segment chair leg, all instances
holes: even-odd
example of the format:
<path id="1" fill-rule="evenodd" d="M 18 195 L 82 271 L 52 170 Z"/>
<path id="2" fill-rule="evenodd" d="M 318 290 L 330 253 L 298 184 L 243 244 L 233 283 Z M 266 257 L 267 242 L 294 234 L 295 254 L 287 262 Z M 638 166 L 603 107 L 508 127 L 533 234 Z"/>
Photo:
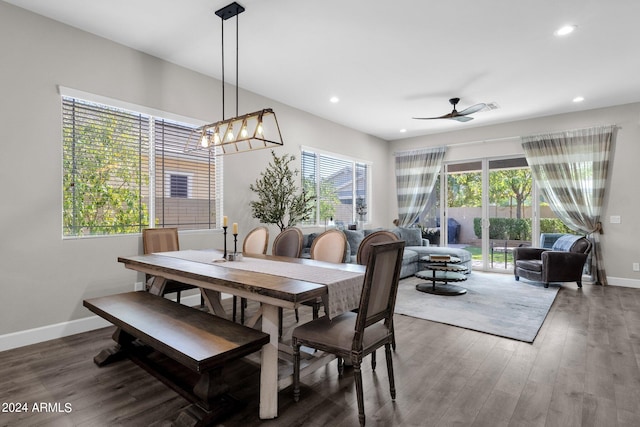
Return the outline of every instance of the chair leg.
<path id="1" fill-rule="evenodd" d="M 295 315 L 296 323 L 299 323 L 299 311 L 296 307 L 295 311 Z"/>
<path id="2" fill-rule="evenodd" d="M 293 350 L 293 362 L 294 366 L 293 375 L 293 389 L 294 401 L 297 402 L 299 401 L 300 391 L 300 346 L 294 338 L 292 342 Z"/>
<path id="3" fill-rule="evenodd" d="M 245 322 L 245 309 L 247 306 L 247 299 L 245 298 L 241 298 L 240 307 L 240 321 L 243 326 Z"/>
<path id="4" fill-rule="evenodd" d="M 395 381 L 394 376 L 393 365 L 391 349 L 391 344 L 385 344 L 385 351 L 389 381 L 390 385 L 390 393 L 393 401 L 396 397 Z"/>
<path id="5" fill-rule="evenodd" d="M 364 426 L 365 424 L 364 402 L 363 391 L 363 386 L 361 370 L 361 360 L 353 360 L 354 376 L 355 384 L 356 388 L 359 418 L 360 426 Z"/>
<path id="6" fill-rule="evenodd" d="M 582 288 L 582 285 L 581 280 L 578 280 L 577 283 L 578 288 Z"/>
<path id="7" fill-rule="evenodd" d="M 337 359 L 338 369 L 338 373 L 340 378 L 343 376 L 344 372 L 344 360 L 342 357 L 338 357 Z"/>
<path id="8" fill-rule="evenodd" d="M 176 300 L 178 304 L 180 303 L 181 295 L 181 291 L 177 291 L 176 294 L 177 294 L 177 298 Z"/>
<path id="9" fill-rule="evenodd" d="M 549 283 L 547 282 L 545 282 L 544 285 L 545 288 L 548 288 L 549 287 Z"/>
<path id="10" fill-rule="evenodd" d="M 391 340 L 391 345 L 394 352 L 396 351 L 396 347 L 395 334 L 394 328 L 393 317 L 391 317 L 390 324 Z"/>
<path id="11" fill-rule="evenodd" d="M 371 354 L 371 366 L 373 371 L 375 371 L 376 365 L 376 351 L 374 350 Z"/>
<path id="12" fill-rule="evenodd" d="M 281 307 L 278 308 L 278 312 L 279 322 L 278 320 L 279 328 L 279 338 L 283 337 L 282 336 L 283 330 L 283 308 Z"/>

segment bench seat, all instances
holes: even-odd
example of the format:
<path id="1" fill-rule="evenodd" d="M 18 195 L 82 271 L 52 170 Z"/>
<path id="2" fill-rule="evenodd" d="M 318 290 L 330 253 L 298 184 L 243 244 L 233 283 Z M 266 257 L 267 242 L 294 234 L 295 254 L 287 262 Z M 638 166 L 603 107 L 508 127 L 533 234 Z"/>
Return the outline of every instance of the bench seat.
<path id="1" fill-rule="evenodd" d="M 221 371 L 225 363 L 243 357 L 260 349 L 269 342 L 269 335 L 259 331 L 143 291 L 118 294 L 84 300 L 85 307 L 117 326 L 114 338 L 118 345 L 114 348 L 104 350 L 93 359 L 96 364 L 102 366 L 127 356 L 202 409 L 207 422 L 211 422 L 212 410 L 229 389 L 222 379 Z M 164 369 L 143 355 L 151 351 L 148 347 L 166 356 L 189 370 L 199 374 L 192 389 L 185 389 L 182 379 L 191 375 L 187 372 L 177 378 L 171 378 L 173 369 Z M 222 408 L 214 412 L 218 417 Z M 229 402 L 229 398 L 225 396 L 223 402 Z M 192 417 L 192 409 L 187 417 Z M 196 426 L 202 423 L 194 422 Z"/>

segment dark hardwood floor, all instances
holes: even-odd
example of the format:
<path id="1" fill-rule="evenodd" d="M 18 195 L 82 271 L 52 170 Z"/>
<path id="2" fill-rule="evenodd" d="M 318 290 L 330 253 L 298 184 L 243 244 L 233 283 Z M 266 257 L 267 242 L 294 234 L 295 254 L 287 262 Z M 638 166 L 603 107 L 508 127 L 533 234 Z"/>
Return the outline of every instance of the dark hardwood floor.
<path id="1" fill-rule="evenodd" d="M 397 394 L 395 403 L 390 400 L 384 356 L 379 352 L 377 369 L 373 373 L 367 359 L 363 371 L 367 425 L 394 426 L 633 426 L 640 426 L 640 290 L 618 287 L 602 287 L 585 284 L 581 291 L 572 283 L 564 284 L 535 342 L 530 344 L 400 315 L 395 316 L 397 344 L 394 360 Z M 112 327 L 0 353 L 0 425 L 5 426 L 168 426 L 188 402 L 130 361 L 124 360 L 99 369 L 92 361 L 93 356 L 111 344 Z M 290 387 L 279 393 L 279 418 L 262 422 L 258 417 L 258 366 L 242 360 L 225 371 L 233 394 L 245 402 L 243 410 L 220 420 L 220 426 L 357 426 L 356 396 L 351 372 L 346 369 L 344 378 L 338 379 L 336 361 L 303 379 L 300 402 L 294 404 Z M 7 412 L 11 403 L 27 403 L 27 413 Z M 293 325 L 293 312 L 285 309 L 285 323 Z M 33 405 L 47 412 L 33 412 Z"/>

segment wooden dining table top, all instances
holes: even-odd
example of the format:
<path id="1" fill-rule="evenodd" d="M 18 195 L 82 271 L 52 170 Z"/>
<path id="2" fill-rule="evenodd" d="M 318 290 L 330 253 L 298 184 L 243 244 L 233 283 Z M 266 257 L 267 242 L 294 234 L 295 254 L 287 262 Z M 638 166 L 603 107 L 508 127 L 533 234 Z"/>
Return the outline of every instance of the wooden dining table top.
<path id="1" fill-rule="evenodd" d="M 117 260 L 128 268 L 153 275 L 158 275 L 188 283 L 201 287 L 233 293 L 234 289 L 240 291 L 288 302 L 288 306 L 321 297 L 327 293 L 327 287 L 323 284 L 276 275 L 224 267 L 216 262 L 208 263 L 198 262 L 160 254 L 148 254 L 146 255 L 120 256 Z M 355 273 L 364 273 L 364 267 L 356 264 L 332 264 L 316 260 L 266 255 L 252 255 L 247 257 L 278 262 L 286 262 L 333 269 Z"/>

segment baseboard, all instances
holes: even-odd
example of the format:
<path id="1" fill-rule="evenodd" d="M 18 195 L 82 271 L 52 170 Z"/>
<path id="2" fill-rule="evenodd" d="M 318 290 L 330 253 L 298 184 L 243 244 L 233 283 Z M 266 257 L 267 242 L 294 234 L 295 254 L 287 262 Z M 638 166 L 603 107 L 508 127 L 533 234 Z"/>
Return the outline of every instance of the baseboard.
<path id="1" fill-rule="evenodd" d="M 0 335 L 0 352 L 59 338 L 106 327 L 112 324 L 98 316 L 91 316 L 84 318 L 60 323 L 2 335 Z M 200 305 L 200 293 L 195 295 L 185 296 L 181 298 L 181 304 L 192 306 Z"/>
<path id="2" fill-rule="evenodd" d="M 609 285 L 614 286 L 626 287 L 633 288 L 639 288 L 640 290 L 640 280 L 636 279 L 621 278 L 615 277 L 607 277 L 607 281 Z"/>

